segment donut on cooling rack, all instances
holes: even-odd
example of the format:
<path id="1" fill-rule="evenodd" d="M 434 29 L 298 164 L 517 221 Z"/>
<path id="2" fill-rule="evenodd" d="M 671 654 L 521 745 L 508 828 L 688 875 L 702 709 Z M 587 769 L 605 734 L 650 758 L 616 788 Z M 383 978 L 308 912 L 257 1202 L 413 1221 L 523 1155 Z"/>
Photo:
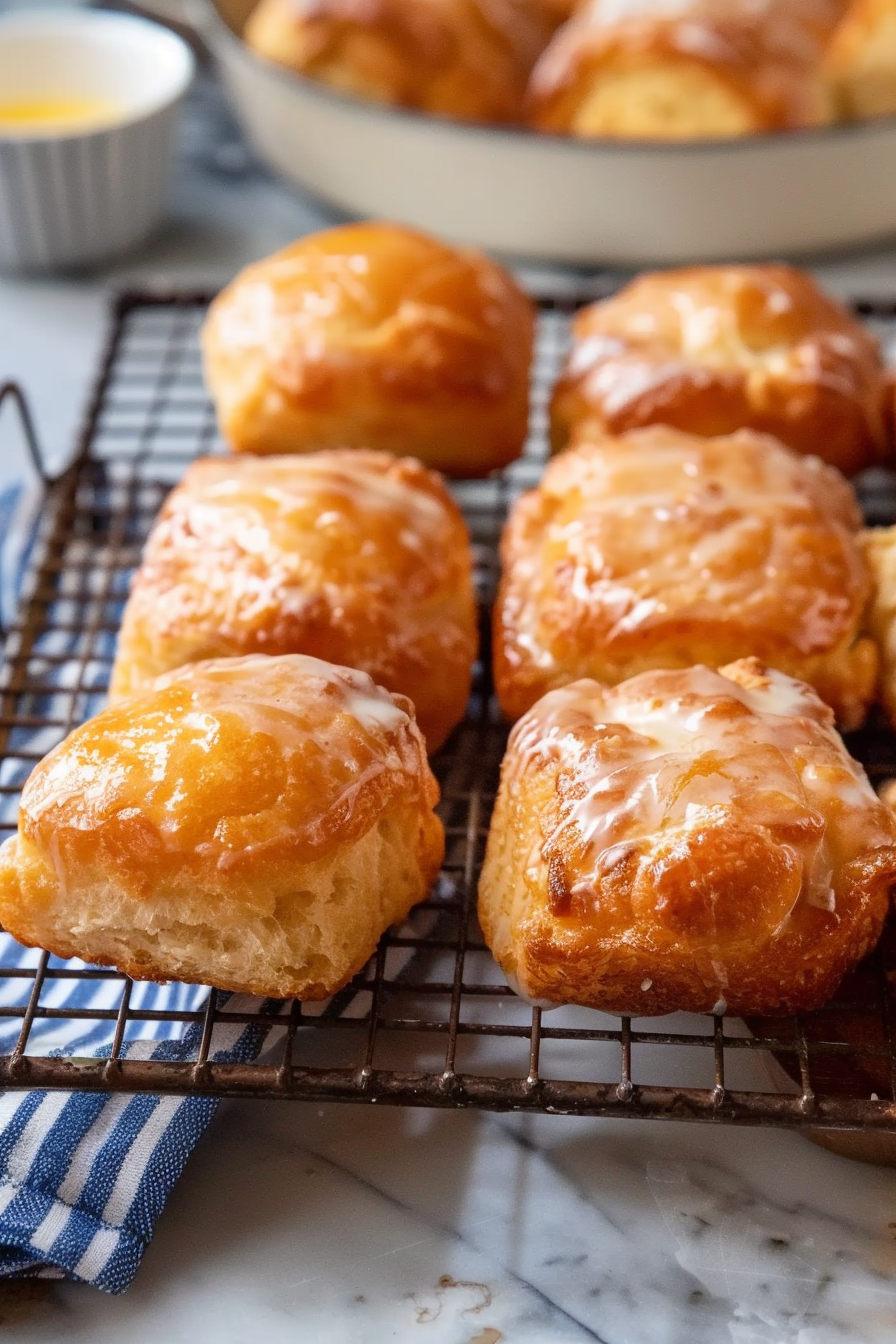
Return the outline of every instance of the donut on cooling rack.
<path id="1" fill-rule="evenodd" d="M 669 140 L 730 137 L 824 124 L 834 118 L 834 103 L 820 69 L 823 41 L 840 6 L 827 0 L 590 0 L 558 32 L 533 68 L 528 97 L 530 120 L 537 129 L 583 137 L 613 137 Z"/>
<path id="2" fill-rule="evenodd" d="M 885 409 L 887 388 L 881 354 L 873 335 L 801 271 L 781 265 L 699 267 L 642 275 L 615 296 L 582 309 L 574 320 L 572 346 L 553 398 L 551 413 L 553 449 L 561 450 L 576 425 L 591 421 L 612 434 L 659 421 L 701 435 L 722 435 L 746 426 L 773 434 L 799 452 L 816 454 L 850 475 L 881 459 L 886 447 Z"/>
<path id="3" fill-rule="evenodd" d="M 878 646 L 880 663 L 878 697 L 894 726 L 896 726 L 896 527 L 867 529 L 859 538 L 872 575 L 873 589 L 866 617 L 866 628 Z M 892 803 L 896 806 L 896 787 L 891 792 Z"/>
<path id="4" fill-rule="evenodd" d="M 426 895 L 442 861 L 443 829 L 432 809 L 439 797 L 409 700 L 381 689 L 365 674 L 303 656 L 255 656 L 192 665 L 158 679 L 77 729 L 35 768 L 22 794 L 18 833 L 0 848 L 0 921 L 20 942 L 117 968 L 138 979 L 191 981 L 264 996 L 321 999 L 341 987 L 371 956 L 381 934 Z"/>
<path id="5" fill-rule="evenodd" d="M 206 376 L 224 436 L 234 450 L 258 453 L 297 453 L 328 447 L 364 447 L 411 455 L 451 475 L 480 476 L 506 464 L 521 453 L 528 425 L 528 384 L 534 333 L 534 307 L 507 271 L 476 251 L 458 251 L 422 233 L 389 224 L 369 223 L 333 229 L 310 236 L 243 271 L 211 306 L 203 337 Z"/>
<path id="6" fill-rule="evenodd" d="M 674 1012 L 789 1013 L 819 1006 L 879 938 L 896 874 L 896 824 L 833 728 L 833 716 L 810 687 L 749 658 L 716 671 L 703 667 L 644 673 L 612 689 L 586 679 L 547 694 L 513 729 L 503 767 L 480 886 L 479 915 L 486 941 L 513 986 L 529 998 L 639 1016 Z"/>
<path id="7" fill-rule="evenodd" d="M 195 462 L 166 502 L 152 530 L 124 614 L 111 681 L 111 698 L 119 700 L 159 673 L 202 659 L 258 653 L 303 653 L 362 669 L 381 685 L 410 698 L 431 751 L 438 747 L 464 714 L 478 638 L 469 541 L 461 514 L 439 477 L 415 461 L 367 451 L 335 450 L 301 457 L 209 458 Z"/>
<path id="8" fill-rule="evenodd" d="M 856 535 L 862 522 L 853 491 L 840 474 L 817 459 L 798 456 L 772 438 L 747 430 L 731 437 L 701 438 L 659 424 L 615 438 L 596 433 L 551 461 L 539 486 L 519 499 L 512 510 L 501 543 L 503 569 L 494 614 L 495 682 L 504 714 L 515 719 L 547 691 L 585 676 L 612 685 L 647 669 L 720 663 L 751 654 L 814 685 L 845 727 L 858 727 L 873 694 L 877 670 L 877 649 L 859 632 L 872 581 Z"/>
<path id="9" fill-rule="evenodd" d="M 896 0 L 852 0 L 845 17 L 839 26 L 827 51 L 826 68 L 837 95 L 843 115 L 854 119 L 896 114 Z"/>
<path id="10" fill-rule="evenodd" d="M 375 101 L 459 119 L 503 123 L 521 122 L 526 84 L 531 68 L 564 15 L 557 0 L 384 0 L 262 0 L 245 24 L 245 42 L 261 55 L 343 92 Z"/>

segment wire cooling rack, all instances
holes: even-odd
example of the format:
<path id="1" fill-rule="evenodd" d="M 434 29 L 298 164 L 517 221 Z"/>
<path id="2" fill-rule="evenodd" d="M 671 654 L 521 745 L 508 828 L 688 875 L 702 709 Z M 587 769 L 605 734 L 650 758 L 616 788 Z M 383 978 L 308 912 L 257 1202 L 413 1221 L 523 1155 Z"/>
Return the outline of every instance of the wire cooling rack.
<path id="1" fill-rule="evenodd" d="M 543 1014 L 511 993 L 482 941 L 475 918 L 476 885 L 506 735 L 495 707 L 489 672 L 488 622 L 483 619 L 483 651 L 467 718 L 435 761 L 447 834 L 447 859 L 432 898 L 384 938 L 371 964 L 322 1010 L 192 991 L 159 1007 L 123 975 L 33 952 L 0 963 L 0 1019 L 11 1045 L 0 1058 L 0 1085 L 484 1108 L 896 1132 L 896 932 L 889 927 L 877 952 L 843 985 L 832 1005 L 811 1015 L 745 1023 L 717 1016 L 633 1020 L 570 1007 Z M 0 839 L 13 831 L 19 791 L 34 763 L 72 728 L 102 706 L 126 588 L 150 525 L 167 491 L 194 456 L 221 448 L 201 376 L 198 337 L 209 294 L 126 292 L 114 305 L 111 335 L 74 464 L 61 478 L 45 482 L 45 496 L 20 611 L 7 633 L 0 703 Z M 494 585 L 498 534 L 510 499 L 537 479 L 546 451 L 545 408 L 575 307 L 601 293 L 597 283 L 541 296 L 532 434 L 525 456 L 499 478 L 455 485 L 473 535 L 484 617 Z M 896 741 L 877 721 L 849 743 L 876 781 L 896 774 Z M 53 1026 L 72 1027 L 73 1020 L 105 1037 L 105 1053 L 63 1057 L 52 1052 Z M 880 472 L 868 475 L 860 493 L 870 523 L 896 519 L 894 479 Z M 257 1026 L 255 1059 L 232 1063 L 215 1057 L 215 1032 L 245 1024 Z M 896 306 L 864 303 L 855 307 L 887 342 L 896 339 Z M 143 1058 L 130 1045 L 148 1035 L 192 1044 L 165 1058 Z M 74 1008 L 64 990 L 74 979 L 89 989 Z M 779 1063 L 757 1086 L 759 1058 Z"/>

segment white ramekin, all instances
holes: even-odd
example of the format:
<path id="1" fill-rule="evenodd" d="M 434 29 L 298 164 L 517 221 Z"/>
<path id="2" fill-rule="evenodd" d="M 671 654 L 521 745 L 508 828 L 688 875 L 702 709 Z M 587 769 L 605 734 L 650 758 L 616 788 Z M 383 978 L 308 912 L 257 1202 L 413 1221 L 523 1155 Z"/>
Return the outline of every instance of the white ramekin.
<path id="1" fill-rule="evenodd" d="M 82 130 L 0 130 L 0 266 L 24 270 L 41 270 L 90 265 L 128 250 L 150 234 L 163 215 L 177 109 L 193 75 L 193 57 L 187 45 L 173 33 L 141 18 L 104 12 L 41 11 L 0 16 L 0 89 L 4 103 L 42 98 L 110 100 L 121 112 L 113 122 Z"/>

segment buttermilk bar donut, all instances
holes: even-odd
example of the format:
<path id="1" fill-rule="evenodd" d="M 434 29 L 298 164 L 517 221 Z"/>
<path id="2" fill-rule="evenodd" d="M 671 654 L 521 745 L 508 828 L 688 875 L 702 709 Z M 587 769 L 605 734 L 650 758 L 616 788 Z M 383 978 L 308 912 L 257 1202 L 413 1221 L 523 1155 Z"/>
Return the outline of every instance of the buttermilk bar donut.
<path id="1" fill-rule="evenodd" d="M 896 114 L 896 0 L 852 0 L 826 52 L 826 69 L 838 97 L 842 113 L 848 118 L 857 119 Z"/>
<path id="2" fill-rule="evenodd" d="M 474 250 L 456 250 L 424 234 L 394 225 L 373 223 L 346 226 L 310 236 L 245 269 L 212 303 L 203 333 L 205 371 L 224 437 L 236 452 L 295 453 L 330 447 L 365 447 L 416 456 L 429 465 L 456 475 L 481 476 L 517 458 L 525 442 L 528 420 L 528 386 L 534 327 L 534 306 L 506 270 Z"/>
<path id="3" fill-rule="evenodd" d="M 244 27 L 244 39 L 256 53 L 342 92 L 389 105 L 399 106 L 450 118 L 501 123 L 521 122 L 527 80 L 533 64 L 566 14 L 561 0 L 261 0 Z"/>
<path id="4" fill-rule="evenodd" d="M 539 487 L 521 497 L 511 511 L 500 546 L 503 569 L 494 612 L 495 681 L 502 709 L 515 719 L 548 690 L 586 676 L 612 685 L 647 669 L 719 664 L 753 653 L 774 666 L 811 683 L 848 729 L 860 725 L 873 694 L 877 672 L 877 649 L 860 631 L 872 581 L 857 538 L 861 518 L 853 491 L 840 474 L 817 459 L 798 456 L 773 439 L 750 431 L 710 440 L 658 425 L 617 437 L 583 439 L 550 462 Z"/>
<path id="5" fill-rule="evenodd" d="M 210 458 L 195 462 L 166 502 L 152 530 L 125 609 L 111 681 L 112 699 L 127 695 L 150 678 L 191 661 L 256 653 L 304 653 L 366 671 L 380 684 L 411 699 L 431 751 L 438 747 L 464 714 L 478 639 L 469 541 L 461 514 L 439 477 L 415 461 L 372 452 L 336 450 L 302 457 Z"/>
<path id="6" fill-rule="evenodd" d="M 537 129 L 576 136 L 668 140 L 724 138 L 824 124 L 834 119 L 834 101 L 820 68 L 824 36 L 829 32 L 837 5 L 801 0 L 590 0 L 556 34 L 533 68 L 528 95 L 529 119 Z"/>
<path id="7" fill-rule="evenodd" d="M 703 667 L 645 673 L 612 689 L 586 679 L 546 695 L 514 728 L 505 758 L 479 891 L 479 918 L 487 943 L 513 986 L 528 998 L 637 1016 L 683 1011 L 776 1014 L 811 1009 L 822 1003 L 879 938 L 896 874 L 896 823 L 834 730 L 832 714 L 809 687 L 748 658 L 716 671 Z"/>
<path id="8" fill-rule="evenodd" d="M 816 454 L 850 475 L 881 459 L 886 447 L 885 408 L 888 394 L 883 363 L 876 339 L 839 304 L 822 292 L 807 273 L 782 265 L 696 267 L 642 275 L 612 298 L 584 307 L 574 319 L 572 346 L 553 398 L 551 414 L 553 449 L 562 449 L 575 425 L 591 420 L 613 434 L 658 421 L 702 435 L 721 435 L 747 426 L 774 435 L 799 452 Z"/>
<path id="9" fill-rule="evenodd" d="M 195 664 L 163 677 L 78 728 L 36 767 L 22 793 L 18 832 L 0 848 L 0 921 L 20 942 L 117 968 L 138 979 L 191 981 L 264 996 L 318 999 L 333 993 L 365 964 L 383 931 L 426 895 L 442 861 L 443 830 L 433 811 L 439 795 L 409 701 L 378 688 L 367 675 L 306 656 L 257 656 Z"/>

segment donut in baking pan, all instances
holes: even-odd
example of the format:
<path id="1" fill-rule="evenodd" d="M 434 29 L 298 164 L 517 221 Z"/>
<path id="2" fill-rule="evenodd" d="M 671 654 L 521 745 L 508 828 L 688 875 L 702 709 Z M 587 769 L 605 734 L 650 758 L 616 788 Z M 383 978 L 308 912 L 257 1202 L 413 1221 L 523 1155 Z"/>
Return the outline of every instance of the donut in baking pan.
<path id="1" fill-rule="evenodd" d="M 254 653 L 304 653 L 368 672 L 379 684 L 410 697 L 431 750 L 440 745 L 465 712 L 477 642 L 476 613 L 469 542 L 463 518 L 440 478 L 415 461 L 372 452 L 337 450 L 300 457 L 207 458 L 194 463 L 167 500 L 150 534 L 124 614 L 111 681 L 112 699 L 128 695 L 152 677 L 192 661 Z"/>
<path id="2" fill-rule="evenodd" d="M 590 0 L 557 33 L 533 69 L 528 96 L 529 118 L 537 129 L 586 137 L 670 140 L 724 138 L 824 124 L 834 119 L 835 104 L 821 69 L 822 45 L 838 6 L 813 0 Z"/>
<path id="3" fill-rule="evenodd" d="M 479 916 L 486 941 L 514 987 L 532 1000 L 585 1006 L 634 1017 L 678 1011 L 777 1014 L 817 1008 L 879 939 L 896 875 L 896 824 L 833 728 L 833 715 L 809 686 L 747 658 L 716 671 L 705 667 L 647 672 L 613 688 L 584 679 L 547 694 L 514 726 L 504 763 L 479 891 Z"/>
<path id="4" fill-rule="evenodd" d="M 0 921 L 20 942 L 117 968 L 138 979 L 192 981 L 265 996 L 322 999 L 343 985 L 371 956 L 382 932 L 426 896 L 441 863 L 444 831 L 433 810 L 439 796 L 410 702 L 378 687 L 364 674 L 304 656 L 254 656 L 195 664 L 166 675 L 78 728 L 36 767 L 22 793 L 18 832 L 0 848 Z"/>
<path id="5" fill-rule="evenodd" d="M 850 475 L 880 460 L 886 452 L 887 387 L 881 353 L 872 334 L 800 270 L 780 265 L 696 267 L 642 275 L 615 296 L 582 309 L 574 320 L 572 345 L 553 398 L 551 415 L 553 448 L 562 449 L 575 425 L 591 419 L 612 434 L 658 421 L 703 435 L 722 435 L 746 426 L 775 435 L 797 451 L 818 455 Z"/>
<path id="6" fill-rule="evenodd" d="M 861 518 L 854 493 L 840 473 L 815 458 L 798 456 L 772 438 L 746 430 L 730 437 L 704 438 L 659 424 L 614 438 L 596 433 L 550 461 L 540 485 L 520 498 L 511 511 L 501 543 L 502 573 L 494 613 L 494 678 L 504 714 L 515 719 L 550 689 L 586 676 L 611 685 L 642 671 L 704 663 L 715 666 L 752 653 L 781 670 L 812 683 L 846 728 L 858 727 L 872 698 L 877 674 L 877 650 L 861 629 L 872 580 L 858 540 Z"/>
<path id="7" fill-rule="evenodd" d="M 459 476 L 482 476 L 518 457 L 526 440 L 535 307 L 507 271 L 475 250 L 457 250 L 417 231 L 389 224 L 365 222 L 313 234 L 242 271 L 212 304 L 203 334 L 205 372 L 224 437 L 235 451 L 282 454 L 334 447 L 362 447 L 415 456 L 434 468 Z"/>
<path id="8" fill-rule="evenodd" d="M 255 52 L 343 92 L 378 102 L 458 119 L 503 123 L 520 122 L 528 76 L 535 61 L 570 8 L 565 0 L 261 0 L 244 27 L 244 39 Z"/>
<path id="9" fill-rule="evenodd" d="M 827 49 L 826 69 L 839 101 L 841 111 L 847 118 L 856 119 L 896 114 L 896 0 L 853 0 Z"/>

